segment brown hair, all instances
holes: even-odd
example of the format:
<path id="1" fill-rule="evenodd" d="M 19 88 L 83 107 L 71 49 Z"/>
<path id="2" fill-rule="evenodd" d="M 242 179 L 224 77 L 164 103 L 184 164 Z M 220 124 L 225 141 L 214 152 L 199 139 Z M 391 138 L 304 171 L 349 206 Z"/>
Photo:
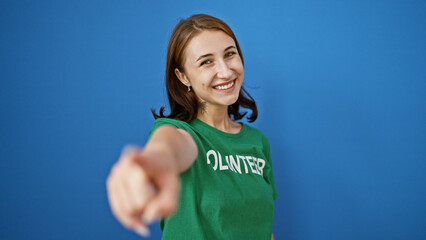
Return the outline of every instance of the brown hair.
<path id="1" fill-rule="evenodd" d="M 228 25 L 220 19 L 204 14 L 198 14 L 182 20 L 177 24 L 172 33 L 168 45 L 166 69 L 166 85 L 168 98 L 171 111 L 169 115 L 164 115 L 165 107 L 161 107 L 157 116 L 154 109 L 151 109 L 155 119 L 164 117 L 181 120 L 187 122 L 193 120 L 197 116 L 199 105 L 194 91 L 188 91 L 186 86 L 178 79 L 175 73 L 176 68 L 183 72 L 184 51 L 189 41 L 195 36 L 204 30 L 220 30 L 232 37 L 235 42 L 241 60 L 244 66 L 244 61 L 240 47 L 234 34 Z M 238 99 L 234 104 L 228 106 L 228 112 L 229 116 L 236 120 L 242 119 L 248 112 L 240 113 L 239 106 L 250 109 L 252 112 L 248 118 L 249 122 L 254 122 L 258 114 L 256 104 L 254 100 L 242 85 Z"/>

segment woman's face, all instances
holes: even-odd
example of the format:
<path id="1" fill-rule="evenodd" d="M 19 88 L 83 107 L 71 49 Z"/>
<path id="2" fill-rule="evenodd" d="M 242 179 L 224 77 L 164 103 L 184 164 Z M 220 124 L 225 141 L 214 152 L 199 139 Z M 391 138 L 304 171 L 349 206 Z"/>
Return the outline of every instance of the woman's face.
<path id="1" fill-rule="evenodd" d="M 201 102 L 206 102 L 207 107 L 212 105 L 217 106 L 229 106 L 237 101 L 244 75 L 243 65 L 234 41 L 231 37 L 221 31 L 204 30 L 189 41 L 184 53 L 184 73 L 177 70 L 175 72 L 181 81 L 188 86 L 190 85 Z"/>

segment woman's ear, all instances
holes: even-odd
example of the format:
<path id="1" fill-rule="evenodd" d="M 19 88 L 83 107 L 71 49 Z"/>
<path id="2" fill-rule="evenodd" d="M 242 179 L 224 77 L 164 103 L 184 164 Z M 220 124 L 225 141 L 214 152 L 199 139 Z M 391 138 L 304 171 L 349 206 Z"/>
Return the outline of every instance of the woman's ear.
<path id="1" fill-rule="evenodd" d="M 191 84 L 185 74 L 186 73 L 181 72 L 178 68 L 175 68 L 174 72 L 177 77 L 184 85 L 189 87 L 190 85 L 191 87 Z"/>

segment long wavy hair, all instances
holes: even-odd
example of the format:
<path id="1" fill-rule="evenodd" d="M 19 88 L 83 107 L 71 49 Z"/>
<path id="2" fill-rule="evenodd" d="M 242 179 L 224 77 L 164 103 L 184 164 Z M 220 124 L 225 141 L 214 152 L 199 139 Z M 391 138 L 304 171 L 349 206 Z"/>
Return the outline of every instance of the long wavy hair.
<path id="1" fill-rule="evenodd" d="M 202 14 L 198 14 L 182 20 L 177 24 L 172 33 L 169 41 L 167 53 L 166 72 L 165 78 L 168 98 L 171 111 L 169 115 L 164 115 L 165 107 L 161 107 L 157 115 L 155 109 L 151 109 L 155 119 L 160 118 L 170 118 L 189 122 L 196 117 L 200 106 L 194 91 L 188 91 L 186 86 L 179 80 L 175 73 L 176 68 L 183 72 L 184 52 L 187 45 L 192 38 L 204 30 L 220 30 L 232 37 L 235 42 L 241 60 L 244 66 L 243 56 L 235 35 L 227 24 L 221 20 L 212 16 Z M 254 100 L 242 85 L 239 96 L 236 102 L 228 107 L 228 113 L 230 117 L 235 120 L 241 120 L 248 112 L 240 113 L 240 106 L 251 110 L 251 114 L 247 118 L 249 122 L 254 122 L 257 118 L 258 113 L 256 104 Z"/>

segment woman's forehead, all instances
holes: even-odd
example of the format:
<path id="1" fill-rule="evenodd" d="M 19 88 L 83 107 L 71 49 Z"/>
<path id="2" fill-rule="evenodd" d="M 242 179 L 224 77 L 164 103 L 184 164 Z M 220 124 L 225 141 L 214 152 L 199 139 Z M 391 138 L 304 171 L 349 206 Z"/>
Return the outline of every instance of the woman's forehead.
<path id="1" fill-rule="evenodd" d="M 220 53 L 224 51 L 227 47 L 231 46 L 235 46 L 235 43 L 232 37 L 231 37 L 224 32 L 219 30 L 205 30 L 193 37 L 189 42 L 186 48 L 185 54 L 187 58 L 197 58 L 202 55 Z"/>

